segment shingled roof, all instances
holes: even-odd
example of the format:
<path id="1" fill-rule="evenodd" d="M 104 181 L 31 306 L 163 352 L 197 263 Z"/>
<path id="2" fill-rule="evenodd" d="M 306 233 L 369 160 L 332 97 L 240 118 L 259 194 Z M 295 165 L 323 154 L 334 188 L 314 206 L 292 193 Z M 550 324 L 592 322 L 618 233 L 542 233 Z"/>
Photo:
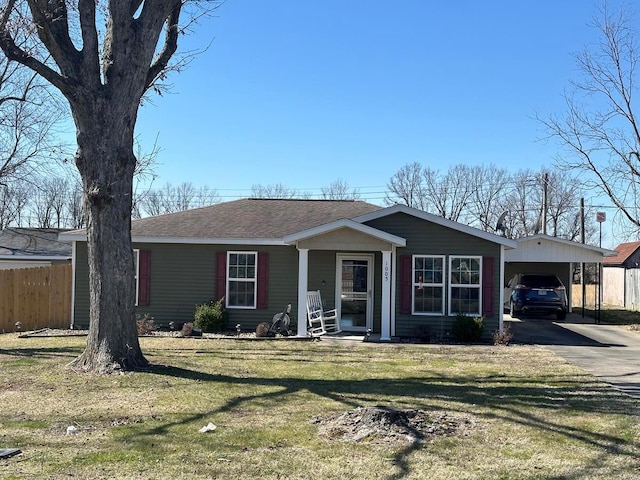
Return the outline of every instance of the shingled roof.
<path id="1" fill-rule="evenodd" d="M 201 208 L 158 216 L 132 220 L 132 237 L 145 238 L 143 237 L 242 239 L 280 239 L 287 235 L 343 219 L 350 219 L 379 210 L 383 207 L 359 201 L 281 199 L 242 199 Z"/>
<path id="2" fill-rule="evenodd" d="M 607 265 L 611 266 L 618 265 L 623 265 L 626 260 L 637 251 L 640 247 L 640 242 L 629 242 L 620 244 L 614 249 L 617 253 L 617 256 L 605 257 L 603 260 L 603 265 Z"/>
<path id="3" fill-rule="evenodd" d="M 58 234 L 69 229 L 39 228 L 8 228 L 0 231 L 0 257 L 60 257 L 67 258 L 71 256 L 72 252 L 71 242 L 58 241 Z"/>

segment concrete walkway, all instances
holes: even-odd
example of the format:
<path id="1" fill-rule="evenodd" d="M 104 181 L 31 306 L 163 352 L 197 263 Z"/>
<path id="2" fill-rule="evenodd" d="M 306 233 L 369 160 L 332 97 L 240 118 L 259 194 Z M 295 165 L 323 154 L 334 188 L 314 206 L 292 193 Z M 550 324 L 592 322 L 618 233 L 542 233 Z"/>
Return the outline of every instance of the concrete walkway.
<path id="1" fill-rule="evenodd" d="M 566 320 L 559 322 L 547 319 L 512 319 L 505 314 L 505 325 L 510 325 L 514 343 L 536 344 L 541 345 L 604 381 L 632 396 L 640 399 L 640 332 L 634 332 L 619 326 L 596 324 L 592 318 L 584 318 L 573 312 L 567 316 Z"/>

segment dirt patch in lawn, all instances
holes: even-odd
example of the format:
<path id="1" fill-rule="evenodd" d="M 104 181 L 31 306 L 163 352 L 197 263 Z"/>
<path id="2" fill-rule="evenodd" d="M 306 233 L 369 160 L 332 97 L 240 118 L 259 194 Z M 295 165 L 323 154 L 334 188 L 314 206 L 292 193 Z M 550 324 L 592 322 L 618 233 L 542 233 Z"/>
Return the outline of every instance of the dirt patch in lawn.
<path id="1" fill-rule="evenodd" d="M 437 437 L 448 436 L 466 436 L 479 425 L 472 415 L 458 414 L 454 415 L 443 411 L 428 411 L 413 409 L 396 409 L 380 406 L 371 407 L 360 407 L 335 416 L 321 417 L 316 417 L 312 420 L 318 425 L 318 432 L 320 436 L 330 441 L 334 441 L 388 445 L 419 443 L 427 442 Z"/>

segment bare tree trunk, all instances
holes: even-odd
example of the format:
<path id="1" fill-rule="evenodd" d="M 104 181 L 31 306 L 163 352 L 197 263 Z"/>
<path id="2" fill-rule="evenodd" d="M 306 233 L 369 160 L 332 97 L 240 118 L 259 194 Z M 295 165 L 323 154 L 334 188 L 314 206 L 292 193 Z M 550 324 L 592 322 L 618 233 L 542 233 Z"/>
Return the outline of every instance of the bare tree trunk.
<path id="1" fill-rule="evenodd" d="M 136 159 L 133 153 L 133 127 L 136 110 L 131 108 L 132 102 L 119 106 L 110 105 L 99 113 L 73 110 L 78 132 L 78 149 L 76 155 L 76 162 L 83 181 L 86 214 L 90 293 L 90 326 L 86 350 L 72 365 L 84 370 L 105 373 L 120 368 L 128 370 L 141 368 L 148 365 L 139 345 L 135 317 L 135 287 L 134 264 L 131 236 L 131 215 L 133 188 L 133 173 L 136 166 Z M 95 118 L 103 119 L 100 123 L 95 124 Z"/>

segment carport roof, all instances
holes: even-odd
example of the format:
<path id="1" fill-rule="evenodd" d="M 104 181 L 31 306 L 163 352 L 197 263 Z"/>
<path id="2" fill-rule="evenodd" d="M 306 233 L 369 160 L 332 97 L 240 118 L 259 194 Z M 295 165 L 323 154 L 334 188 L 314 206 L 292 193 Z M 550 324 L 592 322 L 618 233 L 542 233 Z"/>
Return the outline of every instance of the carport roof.
<path id="1" fill-rule="evenodd" d="M 587 263 L 599 263 L 603 261 L 603 257 L 616 255 L 615 251 L 542 234 L 517 239 L 517 249 L 505 251 L 505 262 L 534 262 L 557 263 L 568 263 L 573 262 L 578 263 L 582 262 Z"/>

